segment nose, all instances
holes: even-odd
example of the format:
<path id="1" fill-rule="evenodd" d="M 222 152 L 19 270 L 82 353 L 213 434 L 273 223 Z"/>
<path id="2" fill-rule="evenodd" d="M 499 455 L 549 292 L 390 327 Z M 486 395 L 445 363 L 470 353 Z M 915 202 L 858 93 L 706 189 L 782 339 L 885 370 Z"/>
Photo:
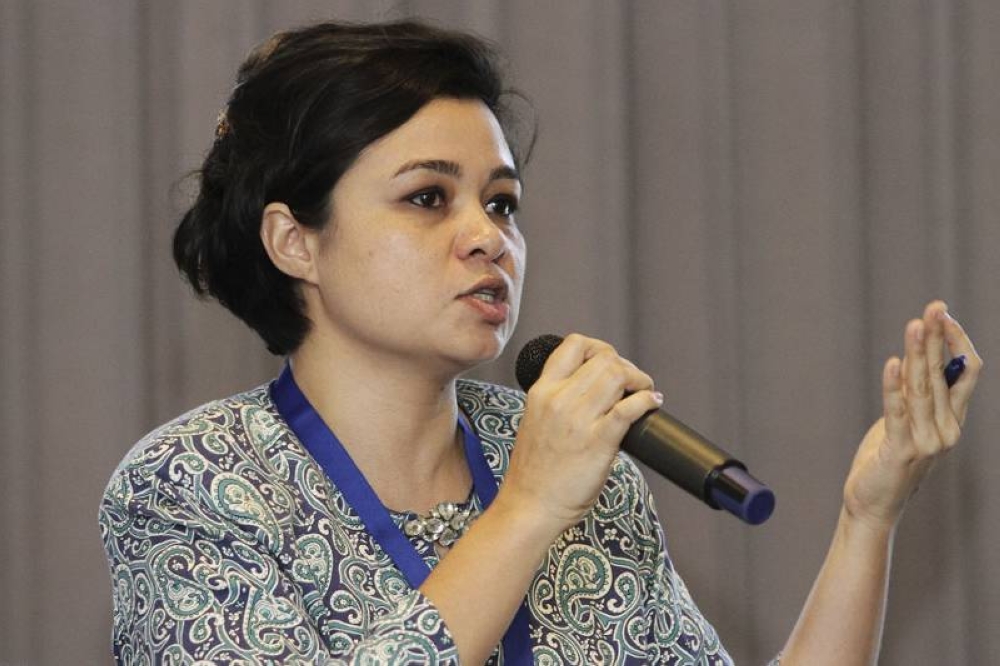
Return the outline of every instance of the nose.
<path id="1" fill-rule="evenodd" d="M 464 216 L 460 223 L 460 228 L 456 242 L 458 255 L 464 259 L 480 256 L 492 262 L 498 261 L 507 251 L 507 238 L 496 223 L 482 207 L 476 206 Z"/>

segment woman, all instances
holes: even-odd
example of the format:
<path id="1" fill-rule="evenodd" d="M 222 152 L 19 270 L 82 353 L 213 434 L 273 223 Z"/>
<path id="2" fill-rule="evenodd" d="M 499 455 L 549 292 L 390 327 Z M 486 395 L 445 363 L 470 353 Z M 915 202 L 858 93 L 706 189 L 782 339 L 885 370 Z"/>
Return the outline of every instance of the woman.
<path id="1" fill-rule="evenodd" d="M 215 297 L 257 331 L 273 353 L 287 356 L 290 364 L 274 383 L 194 410 L 151 433 L 134 448 L 112 477 L 99 513 L 115 590 L 114 653 L 120 663 L 258 662 L 273 663 L 732 663 L 671 565 L 646 485 L 617 447 L 631 422 L 663 402 L 651 379 L 603 342 L 573 334 L 553 353 L 529 395 L 457 377 L 501 353 L 517 321 L 526 247 L 514 220 L 522 185 L 504 88 L 490 48 L 474 38 L 413 23 L 369 26 L 319 25 L 277 35 L 245 62 L 201 173 L 200 193 L 175 234 L 174 257 L 197 291 Z M 889 359 L 883 374 L 885 416 L 866 435 L 845 485 L 843 508 L 827 560 L 783 653 L 782 664 L 871 664 L 878 652 L 892 535 L 905 503 L 938 455 L 955 444 L 981 363 L 960 326 L 937 301 L 905 329 L 905 360 Z M 966 371 L 950 391 L 941 374 L 946 352 L 967 358 Z"/>

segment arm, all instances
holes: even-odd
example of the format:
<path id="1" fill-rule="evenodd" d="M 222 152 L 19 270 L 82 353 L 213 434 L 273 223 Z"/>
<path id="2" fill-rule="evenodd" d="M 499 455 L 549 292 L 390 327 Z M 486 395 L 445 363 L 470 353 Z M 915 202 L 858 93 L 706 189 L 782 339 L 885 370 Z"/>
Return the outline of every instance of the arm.
<path id="1" fill-rule="evenodd" d="M 289 507 L 270 503 L 251 484 L 216 465 L 219 443 L 230 440 L 231 405 L 213 405 L 211 414 L 195 414 L 153 437 L 113 475 L 101 508 L 101 528 L 115 586 L 115 656 L 123 663 L 142 658 L 158 662 L 173 654 L 181 661 L 242 658 L 267 663 L 329 663 L 330 651 L 341 657 L 332 663 L 457 663 L 459 651 L 464 663 L 482 663 L 498 644 L 551 542 L 590 509 L 603 486 L 625 430 L 632 421 L 662 400 L 651 393 L 651 381 L 604 343 L 572 335 L 565 349 L 551 358 L 549 368 L 530 395 L 504 483 L 493 503 L 418 590 L 401 591 L 397 607 L 374 622 L 320 634 L 311 614 L 316 601 L 303 592 L 294 563 L 299 555 L 287 550 Z M 273 439 L 273 424 L 243 425 L 263 441 Z M 238 447 L 224 447 L 239 456 Z"/>
<path id="2" fill-rule="evenodd" d="M 877 528 L 857 520 L 842 510 L 829 551 L 783 654 L 781 663 L 785 666 L 797 664 L 877 664 L 883 625 L 893 539 L 893 528 Z"/>
<path id="3" fill-rule="evenodd" d="M 618 355 L 608 344 L 571 334 L 550 357 L 539 380 L 531 388 L 505 479 L 495 500 L 429 576 L 420 589 L 440 611 L 457 643 L 462 663 L 483 663 L 502 637 L 549 548 L 563 531 L 579 522 L 597 500 L 618 453 L 619 444 L 631 422 L 663 401 L 651 392 L 652 380 Z"/>
<path id="4" fill-rule="evenodd" d="M 560 523 L 547 519 L 531 506 L 508 494 L 500 492 L 489 509 L 480 516 L 469 530 L 431 573 L 419 590 L 438 608 L 458 646 L 462 663 L 479 664 L 485 661 L 503 637 L 550 545 L 565 528 Z"/>
<path id="5" fill-rule="evenodd" d="M 363 636 L 335 660 L 309 614 L 298 585 L 261 542 L 206 506 L 185 501 L 184 492 L 159 479 L 147 480 L 127 468 L 114 476 L 100 508 L 99 521 L 113 581 L 113 652 L 117 663 L 228 663 L 235 660 L 274 664 L 325 664 L 384 663 L 386 655 L 407 656 L 396 663 L 456 663 L 456 649 L 434 606 L 416 590 L 401 597 L 395 608 L 367 628 Z"/>
<path id="6" fill-rule="evenodd" d="M 927 306 L 922 319 L 909 322 L 905 336 L 905 360 L 889 359 L 883 371 L 884 416 L 869 430 L 862 442 L 845 485 L 843 506 L 827 557 L 783 653 L 782 665 L 875 664 L 879 654 L 894 533 L 906 502 L 939 457 L 956 445 L 982 362 L 960 325 L 948 315 L 946 306 L 938 301 Z M 943 378 L 945 346 L 952 355 L 965 354 L 968 366 L 959 381 L 949 390 Z"/>

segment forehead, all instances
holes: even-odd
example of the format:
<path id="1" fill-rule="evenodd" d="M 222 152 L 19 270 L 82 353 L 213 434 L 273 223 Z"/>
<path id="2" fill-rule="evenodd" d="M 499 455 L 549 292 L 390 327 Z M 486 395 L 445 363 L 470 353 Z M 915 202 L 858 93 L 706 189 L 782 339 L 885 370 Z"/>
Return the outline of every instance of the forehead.
<path id="1" fill-rule="evenodd" d="M 500 166 L 514 167 L 513 157 L 499 122 L 483 101 L 447 98 L 439 98 L 427 103 L 405 123 L 366 147 L 353 165 L 365 170 L 390 171 L 394 173 L 404 164 L 417 160 L 444 160 L 456 162 L 466 169 L 482 168 L 491 171 Z"/>

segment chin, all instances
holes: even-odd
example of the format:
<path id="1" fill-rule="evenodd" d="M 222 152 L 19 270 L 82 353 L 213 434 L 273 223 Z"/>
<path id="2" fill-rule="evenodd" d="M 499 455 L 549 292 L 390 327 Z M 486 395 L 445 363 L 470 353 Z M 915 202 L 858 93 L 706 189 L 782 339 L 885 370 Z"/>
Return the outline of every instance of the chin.
<path id="1" fill-rule="evenodd" d="M 455 344 L 449 351 L 449 356 L 456 361 L 463 367 L 463 372 L 476 366 L 496 360 L 504 350 L 509 339 L 509 335 L 495 331 L 489 336 L 477 336 L 473 338 L 469 338 L 462 344 L 456 339 Z"/>

